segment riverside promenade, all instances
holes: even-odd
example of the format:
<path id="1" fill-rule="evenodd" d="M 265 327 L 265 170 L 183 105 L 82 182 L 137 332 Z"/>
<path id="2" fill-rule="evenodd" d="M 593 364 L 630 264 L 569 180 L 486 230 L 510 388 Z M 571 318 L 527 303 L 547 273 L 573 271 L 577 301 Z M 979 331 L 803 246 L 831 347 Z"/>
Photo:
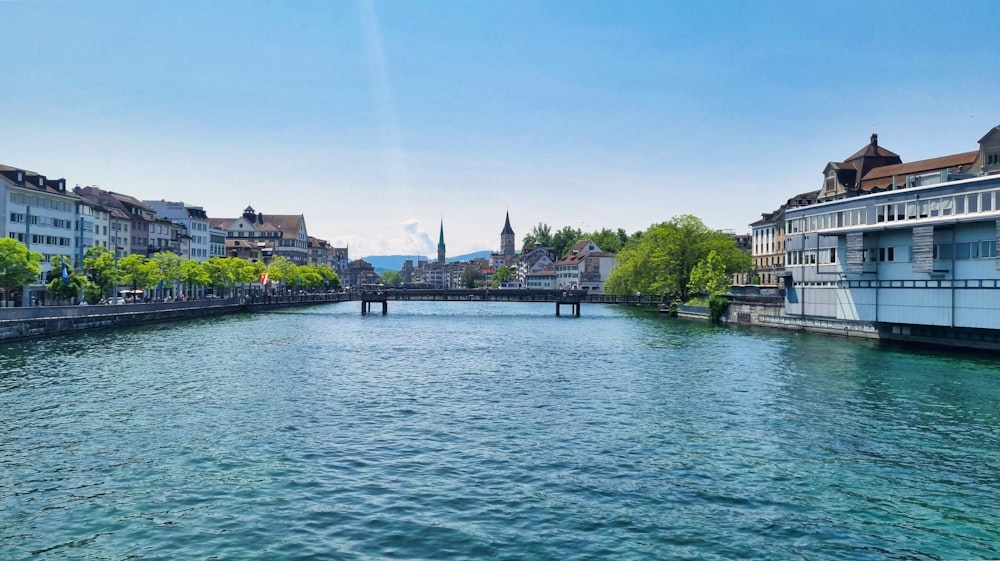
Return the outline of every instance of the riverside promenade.
<path id="1" fill-rule="evenodd" d="M 73 306 L 45 306 L 0 308 L 0 343 L 98 329 L 113 329 L 139 325 L 183 320 L 229 314 L 262 312 L 285 308 L 315 305 L 350 300 L 351 296 L 344 293 L 322 293 L 279 296 L 261 296 L 249 298 L 207 299 L 200 300 L 114 305 Z"/>

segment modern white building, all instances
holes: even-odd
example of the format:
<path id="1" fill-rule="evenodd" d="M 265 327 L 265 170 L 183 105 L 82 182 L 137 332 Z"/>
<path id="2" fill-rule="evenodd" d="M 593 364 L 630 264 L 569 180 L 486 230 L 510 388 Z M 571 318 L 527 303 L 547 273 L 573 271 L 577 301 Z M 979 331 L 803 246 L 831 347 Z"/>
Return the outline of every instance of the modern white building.
<path id="1" fill-rule="evenodd" d="M 820 195 L 826 202 L 785 210 L 785 316 L 805 319 L 871 323 L 889 336 L 919 340 L 965 339 L 1000 346 L 1000 260 L 996 257 L 1000 231 L 1000 127 L 996 127 L 980 140 L 980 150 L 905 164 L 891 164 L 873 169 L 854 180 L 854 193 L 826 183 Z"/>

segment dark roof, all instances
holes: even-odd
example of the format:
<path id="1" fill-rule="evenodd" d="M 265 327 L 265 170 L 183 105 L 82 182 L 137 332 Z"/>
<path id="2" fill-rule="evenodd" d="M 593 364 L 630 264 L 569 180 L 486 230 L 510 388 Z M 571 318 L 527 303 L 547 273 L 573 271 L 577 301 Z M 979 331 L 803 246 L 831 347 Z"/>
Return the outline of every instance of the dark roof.
<path id="1" fill-rule="evenodd" d="M 500 235 L 514 235 L 514 231 L 512 229 L 510 225 L 509 218 L 509 212 L 508 212 L 505 219 L 505 225 Z"/>
<path id="2" fill-rule="evenodd" d="M 865 157 L 899 157 L 899 155 L 882 147 L 877 145 L 877 134 L 873 133 L 870 139 L 870 143 L 856 152 L 844 161 L 847 162 Z"/>

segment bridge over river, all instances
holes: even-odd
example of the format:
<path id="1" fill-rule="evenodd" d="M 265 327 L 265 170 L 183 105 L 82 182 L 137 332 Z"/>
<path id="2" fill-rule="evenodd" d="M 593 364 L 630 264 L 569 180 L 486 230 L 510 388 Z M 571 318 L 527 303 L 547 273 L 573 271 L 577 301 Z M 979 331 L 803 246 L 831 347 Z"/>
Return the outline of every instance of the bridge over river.
<path id="1" fill-rule="evenodd" d="M 572 315 L 580 316 L 582 303 L 588 303 L 657 305 L 661 302 L 659 297 L 637 295 L 633 296 L 617 296 L 601 294 L 592 294 L 584 290 L 522 289 L 387 289 L 375 291 L 363 291 L 352 294 L 352 299 L 361 301 L 363 315 L 371 313 L 373 303 L 380 303 L 383 315 L 388 314 L 388 301 L 438 301 L 461 302 L 515 302 L 554 303 L 557 317 L 561 315 L 563 306 L 569 306 Z"/>

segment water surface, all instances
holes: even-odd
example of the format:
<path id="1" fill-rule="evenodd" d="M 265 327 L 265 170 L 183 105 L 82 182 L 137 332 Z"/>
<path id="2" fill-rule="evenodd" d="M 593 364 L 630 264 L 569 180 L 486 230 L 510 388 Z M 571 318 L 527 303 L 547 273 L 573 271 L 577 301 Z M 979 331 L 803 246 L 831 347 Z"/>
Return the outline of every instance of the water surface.
<path id="1" fill-rule="evenodd" d="M 389 316 L 361 316 L 355 302 L 37 341 L 0 348 L 0 559 L 760 559 L 1000 559 L 1000 370 L 992 358 L 884 350 L 869 343 L 779 332 L 718 328 L 621 307 L 584 306 L 582 318 L 557 317 L 549 304 L 391 302 Z"/>

